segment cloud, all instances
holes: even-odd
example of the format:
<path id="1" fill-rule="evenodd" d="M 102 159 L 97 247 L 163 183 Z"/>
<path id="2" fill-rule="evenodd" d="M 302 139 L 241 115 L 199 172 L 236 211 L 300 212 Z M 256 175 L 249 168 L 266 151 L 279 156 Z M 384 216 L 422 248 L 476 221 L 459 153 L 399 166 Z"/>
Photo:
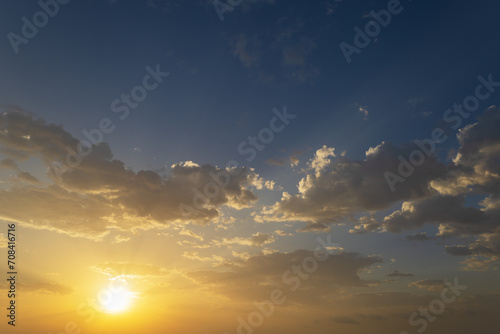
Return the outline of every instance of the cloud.
<path id="1" fill-rule="evenodd" d="M 292 272 L 294 266 L 301 266 L 304 260 L 314 256 L 314 252 L 307 250 L 298 250 L 290 253 L 275 252 L 265 255 L 255 255 L 246 259 L 224 262 L 221 266 L 221 270 L 206 271 L 194 271 L 187 273 L 187 277 L 206 289 L 208 293 L 215 293 L 234 298 L 239 298 L 252 301 L 268 297 L 271 290 L 275 288 L 281 288 L 288 292 L 297 283 Z M 324 298 L 325 292 L 332 293 L 341 286 L 362 287 L 372 283 L 359 278 L 360 271 L 382 261 L 379 257 L 365 257 L 357 253 L 342 253 L 331 255 L 323 262 L 319 262 L 317 270 L 308 274 L 308 278 L 300 282 L 294 294 L 294 301 L 302 303 L 316 303 Z"/>
<path id="2" fill-rule="evenodd" d="M 385 217 L 382 224 L 383 228 L 391 232 L 400 232 L 404 230 L 420 228 L 425 224 L 433 224 L 452 223 L 458 225 L 463 225 L 463 228 L 454 233 L 450 231 L 440 233 L 443 235 L 463 234 L 465 229 L 469 229 L 471 233 L 479 232 L 482 227 L 480 227 L 486 220 L 486 216 L 484 212 L 476 208 L 465 206 L 465 197 L 461 196 L 436 196 L 422 201 L 408 202 L 403 203 L 401 209 Z"/>
<path id="3" fill-rule="evenodd" d="M 397 271 L 399 270 L 394 270 L 393 272 L 386 275 L 388 277 L 413 277 L 414 275 L 410 273 L 404 273 Z"/>
<path id="4" fill-rule="evenodd" d="M 291 167 L 297 166 L 300 162 L 299 157 L 306 151 L 294 151 L 290 156 L 288 159 Z M 284 166 L 286 162 L 286 159 L 277 159 L 271 158 L 264 162 L 269 165 L 280 166 Z"/>
<path id="5" fill-rule="evenodd" d="M 245 67 L 251 67 L 256 66 L 259 64 L 262 54 L 262 43 L 256 34 L 252 39 L 249 39 L 246 34 L 242 33 L 235 37 L 232 43 L 233 45 L 233 54 L 238 57 Z"/>
<path id="6" fill-rule="evenodd" d="M 122 243 L 127 242 L 131 240 L 131 237 L 129 236 L 120 235 L 116 235 L 114 239 L 114 243 Z"/>
<path id="7" fill-rule="evenodd" d="M 17 164 L 14 160 L 15 159 L 8 158 L 6 159 L 0 160 L 0 170 L 5 169 L 11 169 L 15 171 L 19 171 L 19 168 Z"/>
<path id="8" fill-rule="evenodd" d="M 186 258 L 186 259 L 195 260 L 206 262 L 220 262 L 224 260 L 222 257 L 214 255 L 210 256 L 203 256 L 198 253 L 199 252 L 191 251 L 187 251 L 182 254 L 182 256 Z"/>
<path id="9" fill-rule="evenodd" d="M 252 255 L 250 253 L 246 252 L 242 252 L 232 251 L 232 253 L 233 257 L 238 258 L 242 260 L 248 260 Z"/>
<path id="10" fill-rule="evenodd" d="M 183 235 L 192 237 L 193 238 L 200 240 L 198 241 L 202 241 L 204 240 L 203 236 L 199 235 L 194 232 L 190 230 L 188 230 L 184 228 L 183 227 L 179 233 L 179 235 Z"/>
<path id="11" fill-rule="evenodd" d="M 184 247 L 189 248 L 204 249 L 212 247 L 210 244 L 199 244 L 198 242 L 187 240 L 181 240 L 183 241 L 178 241 L 177 244 Z"/>
<path id="12" fill-rule="evenodd" d="M 342 0 L 334 0 L 332 1 L 326 1 L 323 3 L 326 7 L 326 12 L 327 16 L 328 16 L 334 13 L 340 2 L 344 1 Z"/>
<path id="13" fill-rule="evenodd" d="M 278 160 L 271 158 L 264 162 L 269 165 L 279 166 L 283 166 L 285 162 L 283 159 Z"/>
<path id="14" fill-rule="evenodd" d="M 289 157 L 289 160 L 292 167 L 298 165 L 300 161 L 298 157 L 300 155 L 294 154 Z"/>
<path id="15" fill-rule="evenodd" d="M 0 201 L 2 205 L 0 209 L 0 218 L 27 225 L 34 228 L 51 230 L 65 233 L 72 236 L 84 236 L 90 238 L 101 238 L 109 233 L 106 220 L 101 217 L 113 217 L 113 207 L 105 197 L 99 195 L 85 196 L 81 194 L 65 190 L 58 186 L 49 186 L 45 188 L 23 187 L 15 187 L 9 190 L 0 190 Z M 24 210 L 29 204 L 30 210 Z"/>
<path id="16" fill-rule="evenodd" d="M 421 232 L 423 233 L 419 233 L 406 236 L 406 239 L 412 241 L 424 241 L 432 239 L 432 238 L 429 237 L 426 232 Z"/>
<path id="17" fill-rule="evenodd" d="M 443 289 L 444 285 L 443 280 L 430 279 L 426 279 L 424 280 L 416 281 L 409 284 L 409 286 L 415 286 L 421 289 L 425 289 L 429 291 L 440 291 Z"/>
<path id="18" fill-rule="evenodd" d="M 490 233 L 484 233 L 479 235 L 475 241 L 467 245 L 461 245 L 445 246 L 446 252 L 455 256 L 470 256 L 462 262 L 465 266 L 464 270 L 471 271 L 487 271 L 492 267 L 497 270 L 500 268 L 500 227 L 497 227 L 496 230 Z"/>
<path id="19" fill-rule="evenodd" d="M 265 30 L 254 28 L 247 32 L 236 35 L 229 42 L 232 53 L 248 71 L 251 76 L 266 84 L 281 87 L 306 83 L 313 84 L 319 75 L 321 71 L 309 61 L 312 54 L 317 46 L 314 38 L 301 32 L 305 25 L 304 21 L 294 16 L 285 15 L 278 18 L 276 24 Z M 246 0 L 241 6 L 245 9 Z"/>
<path id="20" fill-rule="evenodd" d="M 310 223 L 308 224 L 304 227 L 298 230 L 298 231 L 303 232 L 326 232 L 330 230 L 331 228 L 331 227 L 319 222 L 317 223 Z"/>
<path id="21" fill-rule="evenodd" d="M 437 177 L 446 173 L 446 166 L 438 161 L 436 157 L 430 156 L 425 161 L 405 183 L 392 192 L 389 187 L 383 175 L 388 170 L 397 170 L 399 163 L 398 156 L 407 155 L 416 148 L 416 144 L 409 144 L 402 147 L 397 147 L 385 142 L 367 151 L 365 160 L 359 161 L 354 161 L 342 156 L 336 156 L 333 149 L 325 146 L 316 151 L 314 158 L 310 160 L 309 165 L 313 172 L 302 178 L 298 185 L 298 194 L 292 195 L 287 192 L 283 193 L 282 199 L 273 206 L 265 207 L 256 219 L 260 221 L 303 221 L 327 224 L 338 223 L 356 213 L 387 209 L 395 202 L 407 199 L 414 199 L 431 197 L 433 193 L 428 183 Z"/>
<path id="22" fill-rule="evenodd" d="M 17 283 L 20 291 L 34 293 L 52 294 L 61 295 L 67 295 L 72 293 L 73 289 L 68 287 L 61 284 L 51 283 L 46 283 L 38 282 L 40 283 L 29 284 L 21 283 Z"/>
<path id="23" fill-rule="evenodd" d="M 487 271 L 491 270 L 496 271 L 500 270 L 500 256 L 495 255 L 483 256 L 478 256 L 474 255 L 466 258 L 462 262 L 464 271 Z"/>
<path id="24" fill-rule="evenodd" d="M 38 185 L 43 184 L 42 182 L 28 172 L 22 172 L 17 175 L 17 180 L 24 182 Z"/>
<path id="25" fill-rule="evenodd" d="M 6 248 L 8 245 L 8 239 L 3 236 L 3 233 L 0 233 L 0 248 Z"/>
<path id="26" fill-rule="evenodd" d="M 364 120 L 368 120 L 369 113 L 368 109 L 364 106 L 360 105 L 357 104 L 358 112 L 363 115 Z"/>
<path id="27" fill-rule="evenodd" d="M 183 253 L 183 257 L 187 258 L 187 259 L 200 261 L 205 262 L 211 262 L 220 263 L 224 261 L 222 257 L 214 255 L 210 256 L 204 256 L 195 251 L 187 251 Z"/>
<path id="28" fill-rule="evenodd" d="M 298 194 L 284 192 L 281 199 L 273 205 L 264 207 L 254 218 L 258 221 L 304 221 L 310 226 L 321 224 L 328 226 L 352 221 L 357 223 L 349 232 L 355 234 L 383 231 L 395 233 L 422 228 L 426 225 L 435 225 L 438 229 L 436 236 L 419 235 L 409 236 L 408 240 L 424 240 L 436 237 L 446 238 L 455 237 L 475 237 L 475 241 L 465 245 L 448 245 L 446 249 L 449 254 L 470 257 L 465 264 L 468 269 L 497 266 L 500 255 L 500 133 L 500 108 L 493 106 L 477 116 L 477 121 L 458 130 L 457 136 L 459 148 L 451 153 L 452 161 L 447 164 L 440 162 L 434 152 L 427 153 L 421 165 L 415 167 L 414 172 L 391 190 L 384 176 L 387 171 L 397 172 L 402 160 L 409 157 L 412 152 L 422 151 L 417 142 L 403 143 L 398 147 L 386 142 L 367 149 L 364 160 L 352 160 L 343 155 L 337 156 L 333 147 L 324 146 L 317 151 L 309 163 L 309 170 L 298 184 Z M 392 211 L 392 207 L 402 202 L 399 210 Z M 382 219 L 378 218 L 381 211 L 386 216 Z"/>
<path id="29" fill-rule="evenodd" d="M 128 231 L 193 222 L 197 224 L 206 224 L 219 219 L 221 206 L 227 206 L 238 209 L 250 207 L 258 199 L 252 190 L 266 188 L 273 189 L 273 181 L 264 180 L 249 167 L 221 168 L 210 165 L 199 165 L 189 161 L 173 164 L 165 176 L 150 170 L 134 171 L 127 169 L 122 161 L 114 159 L 108 144 L 102 143 L 92 146 L 92 151 L 79 162 L 66 166 L 79 157 L 68 154 L 68 150 L 75 150 L 80 142 L 59 125 L 50 124 L 27 113 L 11 110 L 0 114 L 0 144 L 8 158 L 3 160 L 5 166 L 15 167 L 14 161 L 20 157 L 27 156 L 39 159 L 46 167 L 47 176 L 52 182 L 41 187 L 37 177 L 21 170 L 18 178 L 24 181 L 23 185 L 13 184 L 11 189 L 0 189 L 0 218 L 39 228 L 52 230 L 70 235 L 99 239 L 108 234 L 110 227 Z M 218 186 L 217 182 L 228 183 L 224 187 Z M 24 210 L 28 205 L 31 210 Z"/>
<path id="30" fill-rule="evenodd" d="M 466 270 L 485 270 L 489 267 L 497 265 L 500 257 L 500 154 L 500 109 L 493 106 L 477 117 L 477 122 L 466 126 L 458 131 L 457 138 L 460 145 L 458 150 L 454 153 L 453 164 L 446 174 L 430 182 L 431 187 L 440 194 L 431 198 L 410 202 L 403 203 L 402 209 L 386 217 L 383 223 L 385 229 L 396 232 L 406 229 L 417 228 L 426 224 L 433 224 L 438 226 L 438 236 L 443 238 L 457 236 L 475 236 L 476 240 L 466 245 L 446 246 L 446 250 L 449 254 L 457 256 L 471 256 L 464 261 Z M 469 206 L 465 206 L 466 198 L 471 195 L 484 198 Z"/>
<path id="31" fill-rule="evenodd" d="M 321 149 L 317 150 L 314 157 L 309 163 L 310 168 L 314 170 L 317 174 L 319 172 L 331 163 L 330 157 L 335 157 L 334 148 L 328 148 L 325 144 Z"/>
<path id="32" fill-rule="evenodd" d="M 357 223 L 354 227 L 353 229 L 349 230 L 349 233 L 354 234 L 362 234 L 375 231 L 379 229 L 381 224 L 373 217 L 371 216 L 364 216 L 360 218 L 359 219 Z"/>
<path id="33" fill-rule="evenodd" d="M 428 305 L 430 300 L 428 296 L 424 295 L 418 295 L 406 292 L 374 292 L 370 293 L 364 293 L 342 296 L 337 302 L 347 308 L 361 309 L 366 308 L 370 309 L 386 307 L 398 307 L 396 308 L 404 307 L 417 308 L 422 305 Z"/>
<path id="34" fill-rule="evenodd" d="M 236 237 L 230 238 L 223 238 L 222 243 L 224 245 L 234 245 L 232 244 L 245 245 L 254 247 L 258 247 L 274 242 L 275 240 L 274 235 L 270 234 L 258 232 L 251 237 L 247 238 Z"/>
<path id="35" fill-rule="evenodd" d="M 111 278 L 119 277 L 134 278 L 161 277 L 169 276 L 167 269 L 155 265 L 149 264 L 145 264 L 126 262 L 104 262 L 104 263 L 92 266 L 89 268 L 93 271 L 110 277 Z"/>
<path id="36" fill-rule="evenodd" d="M 285 231 L 280 230 L 276 230 L 275 233 L 276 235 L 283 236 L 289 236 L 293 235 L 293 234 L 285 232 Z"/>
<path id="37" fill-rule="evenodd" d="M 431 185 L 441 193 L 446 194 L 455 195 L 469 192 L 473 190 L 477 192 L 488 193 L 492 195 L 496 198 L 500 195 L 500 165 L 498 162 L 500 158 L 500 135 L 498 131 L 500 124 L 500 108 L 492 106 L 483 113 L 477 116 L 477 122 L 459 129 L 457 136 L 460 146 L 458 150 L 453 158 L 453 162 L 456 167 L 445 177 L 434 181 Z"/>

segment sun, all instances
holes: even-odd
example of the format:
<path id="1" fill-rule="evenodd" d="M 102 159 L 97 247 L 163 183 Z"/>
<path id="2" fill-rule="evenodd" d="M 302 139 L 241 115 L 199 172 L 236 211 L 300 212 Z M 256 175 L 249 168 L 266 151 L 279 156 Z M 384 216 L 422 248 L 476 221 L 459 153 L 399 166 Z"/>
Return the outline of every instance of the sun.
<path id="1" fill-rule="evenodd" d="M 134 294 L 124 287 L 117 288 L 119 289 L 113 288 L 105 289 L 100 293 L 99 304 L 103 312 L 110 314 L 117 314 L 125 312 L 129 309 L 132 303 L 132 299 L 134 298 Z"/>

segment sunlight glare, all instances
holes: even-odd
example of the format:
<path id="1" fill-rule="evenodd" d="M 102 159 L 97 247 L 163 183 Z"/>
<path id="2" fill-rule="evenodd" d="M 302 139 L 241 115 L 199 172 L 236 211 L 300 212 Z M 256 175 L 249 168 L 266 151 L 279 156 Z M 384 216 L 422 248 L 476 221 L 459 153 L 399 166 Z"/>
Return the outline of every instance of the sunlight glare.
<path id="1" fill-rule="evenodd" d="M 106 289 L 101 292 L 101 297 L 99 301 L 101 308 L 105 313 L 114 314 L 125 312 L 131 305 L 134 294 L 124 287 L 120 287 L 119 289 Z"/>

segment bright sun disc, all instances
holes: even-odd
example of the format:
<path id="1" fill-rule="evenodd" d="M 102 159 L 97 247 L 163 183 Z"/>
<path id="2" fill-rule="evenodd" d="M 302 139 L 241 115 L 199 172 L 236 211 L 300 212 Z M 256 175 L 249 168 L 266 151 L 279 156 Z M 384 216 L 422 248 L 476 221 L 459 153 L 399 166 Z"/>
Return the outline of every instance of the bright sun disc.
<path id="1" fill-rule="evenodd" d="M 132 300 L 132 293 L 122 287 L 121 289 L 113 291 L 112 289 L 108 290 L 105 290 L 100 301 L 100 306 L 104 312 L 113 314 L 120 313 L 126 311 L 130 307 Z"/>

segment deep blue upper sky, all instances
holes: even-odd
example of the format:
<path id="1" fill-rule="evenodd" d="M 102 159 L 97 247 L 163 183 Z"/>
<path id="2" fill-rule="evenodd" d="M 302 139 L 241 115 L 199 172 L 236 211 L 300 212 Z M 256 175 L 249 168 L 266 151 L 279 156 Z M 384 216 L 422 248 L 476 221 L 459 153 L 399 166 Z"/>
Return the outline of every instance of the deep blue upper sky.
<path id="1" fill-rule="evenodd" d="M 97 1 L 73 1 L 60 6 L 59 13 L 26 45 L 20 45 L 20 54 L 15 54 L 7 38 L 0 45 L 1 61 L 0 98 L 3 104 L 18 105 L 66 128 L 76 135 L 83 129 L 95 127 L 101 117 L 117 118 L 110 110 L 110 102 L 141 82 L 146 67 L 158 64 L 172 75 L 156 90 L 106 139 L 118 155 L 127 159 L 135 146 L 149 157 L 156 157 L 163 162 L 193 160 L 202 163 L 224 164 L 241 141 L 267 124 L 273 107 L 287 106 L 290 112 L 300 115 L 300 120 L 280 135 L 256 162 L 264 162 L 268 157 L 279 155 L 278 149 L 294 150 L 328 144 L 349 152 L 354 158 L 363 155 L 365 150 L 385 140 L 397 143 L 425 136 L 437 123 L 445 110 L 471 93 L 475 86 L 477 76 L 495 73 L 500 50 L 495 37 L 498 31 L 495 8 L 500 7 L 496 1 L 471 2 L 467 1 L 402 1 L 403 11 L 393 16 L 390 24 L 348 65 L 339 48 L 339 42 L 353 43 L 355 25 L 362 28 L 371 18 L 365 14 L 387 8 L 387 1 L 276 1 L 273 5 L 266 1 L 242 3 L 221 22 L 212 4 L 201 1 Z M 35 1 L 3 1 L 0 28 L 5 37 L 9 32 L 20 33 L 23 15 L 29 18 L 40 9 Z M 364 106 L 370 114 L 365 121 L 357 106 Z M 289 51 L 291 55 L 287 64 L 284 54 Z M 244 54 L 236 51 L 243 43 Z"/>

